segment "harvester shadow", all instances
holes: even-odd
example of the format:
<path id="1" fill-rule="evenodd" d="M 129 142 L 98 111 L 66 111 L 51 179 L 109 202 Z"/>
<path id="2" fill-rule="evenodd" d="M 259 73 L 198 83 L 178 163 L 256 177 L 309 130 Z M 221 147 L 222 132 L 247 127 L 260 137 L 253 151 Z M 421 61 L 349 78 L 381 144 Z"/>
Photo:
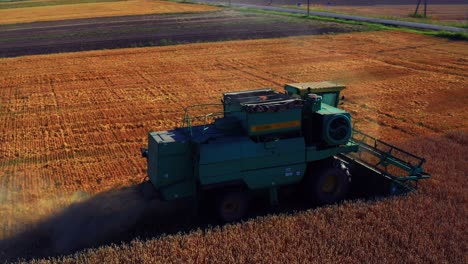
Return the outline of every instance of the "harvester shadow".
<path id="1" fill-rule="evenodd" d="M 0 258 L 6 261 L 25 260 L 71 254 L 86 248 L 93 248 L 114 243 L 128 242 L 137 237 L 141 239 L 148 239 L 160 236 L 164 234 L 171 234 L 199 229 L 204 230 L 213 226 L 221 225 L 214 215 L 212 208 L 207 207 L 195 217 L 193 213 L 191 201 L 165 202 L 155 200 L 149 201 L 144 199 L 137 187 L 128 187 L 98 194 L 83 201 L 75 203 L 50 217 L 26 228 L 22 231 L 11 237 L 0 241 Z M 272 209 L 268 206 L 268 199 L 257 197 L 252 201 L 250 212 L 245 220 L 274 213 L 294 213 L 312 208 L 303 202 L 298 195 L 285 195 L 282 199 L 279 207 Z M 360 195 L 352 197 L 366 200 L 373 199 Z"/>
<path id="2" fill-rule="evenodd" d="M 158 201 L 145 201 L 137 187 L 128 187 L 98 194 L 83 201 L 74 203 L 57 213 L 45 219 L 26 227 L 15 235 L 0 241 L 0 260 L 11 261 L 22 259 L 28 260 L 34 258 L 51 257 L 66 254 L 70 254 L 85 248 L 96 247 L 112 243 L 119 243 L 123 241 L 129 241 L 137 236 L 148 237 L 163 233 L 167 230 L 181 231 L 182 222 L 187 222 L 188 219 L 178 216 L 183 210 L 179 210 L 178 205 L 169 206 L 164 203 L 158 204 Z M 152 230 L 146 228 L 153 225 Z"/>

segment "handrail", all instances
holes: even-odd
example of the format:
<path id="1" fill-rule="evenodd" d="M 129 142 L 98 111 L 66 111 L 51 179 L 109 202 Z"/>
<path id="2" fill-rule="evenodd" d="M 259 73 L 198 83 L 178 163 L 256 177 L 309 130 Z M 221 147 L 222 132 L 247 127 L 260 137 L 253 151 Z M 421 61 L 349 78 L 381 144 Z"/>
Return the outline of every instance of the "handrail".
<path id="1" fill-rule="evenodd" d="M 402 149 L 388 143 L 382 141 L 369 135 L 362 132 L 356 129 L 353 129 L 353 136 L 353 140 L 357 140 L 354 137 L 357 134 L 363 135 L 366 138 L 368 138 L 374 141 L 376 145 L 378 143 L 384 145 L 402 153 L 411 157 L 420 160 L 419 165 L 421 165 L 427 161 L 424 158 L 417 156 Z"/>
<path id="2" fill-rule="evenodd" d="M 396 180 L 401 181 L 417 180 L 422 179 L 429 178 L 430 174 L 424 172 L 422 166 L 426 161 L 425 159 L 388 143 L 382 141 L 353 128 L 353 134 L 351 141 L 359 146 L 359 150 L 357 159 L 364 163 Z M 392 165 L 409 173 L 405 176 L 398 176 L 393 174 L 388 171 L 388 166 Z M 378 161 L 375 165 L 361 157 L 362 152 L 368 153 L 377 158 Z M 384 167 L 380 170 L 379 166 Z M 396 156 L 398 153 L 400 157 Z"/>
<path id="3" fill-rule="evenodd" d="M 187 129 L 188 133 L 189 136 L 193 136 L 193 129 L 192 129 L 194 121 L 198 120 L 202 120 L 203 122 L 203 129 L 202 134 L 206 131 L 207 122 L 209 117 L 214 117 L 223 115 L 227 112 L 223 111 L 220 111 L 212 112 L 205 114 L 201 115 L 191 116 L 189 111 L 196 108 L 206 108 L 215 106 L 222 107 L 223 107 L 223 104 L 198 104 L 194 105 L 191 105 L 185 108 L 184 109 L 184 115 L 182 119 L 182 123 L 181 128 L 183 129 Z"/>

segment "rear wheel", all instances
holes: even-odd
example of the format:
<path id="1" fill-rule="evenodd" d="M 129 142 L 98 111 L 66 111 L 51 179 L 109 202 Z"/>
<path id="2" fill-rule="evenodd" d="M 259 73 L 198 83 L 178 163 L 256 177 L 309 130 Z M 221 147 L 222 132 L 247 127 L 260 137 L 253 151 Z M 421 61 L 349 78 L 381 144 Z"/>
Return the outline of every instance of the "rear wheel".
<path id="1" fill-rule="evenodd" d="M 248 200 L 247 196 L 245 192 L 239 191 L 231 191 L 221 195 L 218 205 L 217 209 L 219 218 L 224 222 L 231 222 L 238 221 L 246 215 L 248 207 Z"/>
<path id="2" fill-rule="evenodd" d="M 345 167 L 331 167 L 320 170 L 316 173 L 311 173 L 308 177 L 306 184 L 306 195 L 309 201 L 315 204 L 319 205 L 323 205 L 336 203 L 342 201 L 346 196 L 349 190 L 350 186 L 350 177 L 349 173 Z"/>

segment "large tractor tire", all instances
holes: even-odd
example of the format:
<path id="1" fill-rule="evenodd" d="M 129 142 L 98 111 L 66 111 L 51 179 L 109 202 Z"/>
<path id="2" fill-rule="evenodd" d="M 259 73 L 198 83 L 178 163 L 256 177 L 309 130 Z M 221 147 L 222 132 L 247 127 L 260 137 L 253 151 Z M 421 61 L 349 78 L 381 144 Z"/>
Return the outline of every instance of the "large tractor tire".
<path id="1" fill-rule="evenodd" d="M 246 214 L 248 210 L 248 198 L 246 193 L 241 191 L 229 191 L 221 195 L 218 202 L 217 209 L 218 215 L 221 221 L 228 223 L 238 221 L 242 219 Z"/>
<path id="2" fill-rule="evenodd" d="M 312 203 L 316 205 L 324 205 L 337 203 L 345 199 L 347 195 L 350 188 L 350 184 L 351 178 L 349 173 L 346 167 L 342 166 L 333 166 L 311 173 L 305 183 L 305 187 L 306 195 L 307 199 Z"/>

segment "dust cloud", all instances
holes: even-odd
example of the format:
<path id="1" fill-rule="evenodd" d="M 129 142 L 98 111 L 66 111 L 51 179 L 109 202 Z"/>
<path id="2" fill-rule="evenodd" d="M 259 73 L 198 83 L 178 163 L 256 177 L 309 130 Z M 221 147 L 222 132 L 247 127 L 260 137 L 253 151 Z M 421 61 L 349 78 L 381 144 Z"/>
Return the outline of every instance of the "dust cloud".
<path id="1" fill-rule="evenodd" d="M 94 247 L 110 243 L 119 243 L 123 241 L 127 241 L 148 231 L 151 236 L 162 233 L 154 229 L 168 224 L 174 226 L 170 216 L 186 211 L 178 205 L 170 204 L 156 200 L 148 200 L 143 197 L 138 186 L 133 186 L 104 192 L 74 203 L 44 219 L 28 225 L 21 231 L 10 237 L 0 241 L 0 260 L 4 259 L 8 261 L 24 258 L 25 259 L 54 256 L 72 253 L 85 248 Z M 80 196 L 84 194 L 74 194 Z M 150 231 L 147 226 L 151 226 Z"/>

